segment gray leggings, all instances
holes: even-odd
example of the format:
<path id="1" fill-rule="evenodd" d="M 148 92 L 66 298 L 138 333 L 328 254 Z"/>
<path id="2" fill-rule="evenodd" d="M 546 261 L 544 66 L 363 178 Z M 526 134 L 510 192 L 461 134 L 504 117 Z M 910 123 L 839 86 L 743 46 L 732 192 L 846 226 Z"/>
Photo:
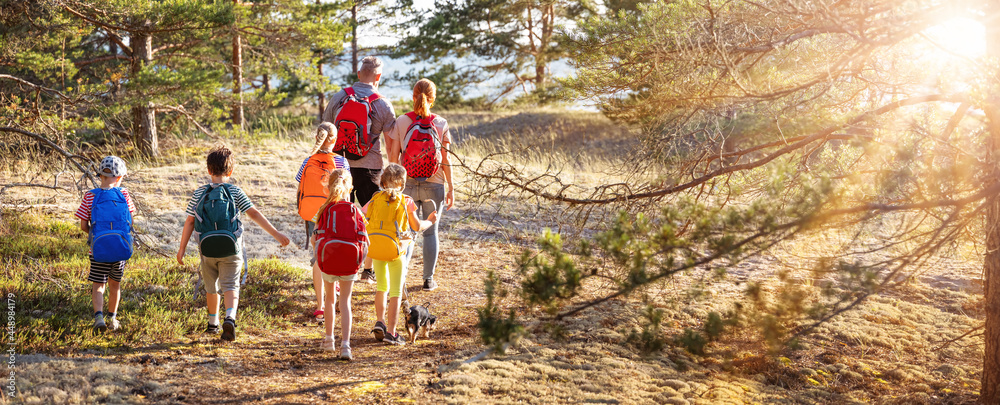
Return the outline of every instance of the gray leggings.
<path id="1" fill-rule="evenodd" d="M 410 196 L 416 204 L 418 214 L 420 219 L 427 219 L 431 212 L 436 210 L 438 214 L 438 220 L 422 233 L 423 237 L 422 249 L 423 255 L 423 276 L 424 280 L 433 279 L 438 257 L 439 249 L 438 226 L 444 211 L 445 188 L 444 184 L 435 183 L 408 178 L 404 190 L 404 194 Z M 412 257 L 413 249 L 409 249 L 408 262 Z"/>

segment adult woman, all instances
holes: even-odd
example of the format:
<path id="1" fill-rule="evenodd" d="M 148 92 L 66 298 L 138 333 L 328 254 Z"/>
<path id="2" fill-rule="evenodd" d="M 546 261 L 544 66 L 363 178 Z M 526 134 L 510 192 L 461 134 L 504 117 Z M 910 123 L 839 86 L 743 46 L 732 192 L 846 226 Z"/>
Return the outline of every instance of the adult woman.
<path id="1" fill-rule="evenodd" d="M 391 163 L 400 163 L 407 168 L 408 176 L 403 193 L 415 200 L 422 221 L 434 211 L 439 219 L 446 208 L 450 209 L 454 202 L 454 191 L 451 168 L 448 153 L 451 141 L 451 136 L 447 121 L 442 117 L 431 114 L 430 110 L 436 95 L 436 85 L 426 78 L 418 81 L 413 88 L 414 111 L 397 117 L 394 129 L 388 135 L 390 141 L 388 158 Z M 438 288 L 434 278 L 439 249 L 438 229 L 440 220 L 423 232 L 423 290 L 430 291 Z M 433 142 L 422 143 L 432 145 L 435 153 L 427 154 L 414 152 L 419 146 L 413 139 L 426 139 Z M 415 170 L 422 166 L 425 170 Z M 408 255 L 412 256 L 412 248 Z"/>

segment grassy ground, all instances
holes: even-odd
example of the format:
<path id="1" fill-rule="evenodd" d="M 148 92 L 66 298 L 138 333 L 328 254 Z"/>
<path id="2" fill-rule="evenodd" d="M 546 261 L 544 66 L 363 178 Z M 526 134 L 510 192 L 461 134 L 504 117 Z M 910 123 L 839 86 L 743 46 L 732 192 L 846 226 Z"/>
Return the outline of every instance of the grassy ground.
<path id="1" fill-rule="evenodd" d="M 197 257 L 189 254 L 183 267 L 173 261 L 189 193 L 206 179 L 202 162 L 211 140 L 164 141 L 167 156 L 156 162 L 130 162 L 130 176 L 124 181 L 143 209 L 137 220 L 146 246 L 130 261 L 123 286 L 122 331 L 93 334 L 85 240 L 71 215 L 80 197 L 74 193 L 44 189 L 17 189 L 0 195 L 0 256 L 3 260 L 2 283 L 16 298 L 18 397 L 0 396 L 3 403 L 307 403 L 311 402 L 432 403 L 647 403 L 663 404 L 776 403 L 966 403 L 976 399 L 982 345 L 974 334 L 944 346 L 982 320 L 980 276 L 974 259 L 943 259 L 904 286 L 868 301 L 857 310 L 838 317 L 804 340 L 803 349 L 769 355 L 752 330 L 741 331 L 709 345 L 704 357 L 674 347 L 644 355 L 626 342 L 628 333 L 639 328 L 640 301 L 631 299 L 612 301 L 557 326 L 528 319 L 528 335 L 505 355 L 463 363 L 485 349 L 479 342 L 475 309 L 484 303 L 482 278 L 493 269 L 508 288 L 518 284 L 514 260 L 543 227 L 568 227 L 573 221 L 558 207 L 519 197 L 480 199 L 467 173 L 458 171 L 458 203 L 444 216 L 437 291 L 419 291 L 420 253 L 411 265 L 408 286 L 412 304 L 429 302 L 440 323 L 429 339 L 398 348 L 374 342 L 368 331 L 374 322 L 372 285 L 358 284 L 354 295 L 354 362 L 344 362 L 319 349 L 323 327 L 310 319 L 313 297 L 301 221 L 293 211 L 294 173 L 311 144 L 311 132 L 303 129 L 280 139 L 253 137 L 230 142 L 238 155 L 234 179 L 280 231 L 292 237 L 294 246 L 281 248 L 255 225 L 248 225 L 251 278 L 242 293 L 237 341 L 230 343 L 202 333 L 205 321 L 204 299 L 193 295 Z M 617 158 L 614 149 L 633 145 L 622 129 L 591 113 L 541 111 L 517 114 L 445 114 L 456 128 L 457 154 L 473 159 L 502 151 L 521 150 L 506 157 L 533 171 L 552 163 L 576 161 L 566 178 L 592 185 L 615 177 L 604 169 Z M 697 299 L 689 291 L 707 276 L 697 271 L 677 277 L 647 291 L 666 312 L 661 325 L 668 335 L 699 326 L 709 311 L 726 309 L 748 281 L 774 282 L 778 271 L 808 272 L 807 255 L 822 256 L 823 237 L 783 245 L 783 253 L 743 263 L 725 281 L 702 286 Z M 12 172 L 13 163 L 0 170 L 0 183 L 52 181 L 52 171 Z M 502 304 L 531 315 L 515 298 Z M 587 286 L 593 295 L 608 287 L 596 282 Z M 57 183 L 69 188 L 72 181 L 63 175 Z"/>

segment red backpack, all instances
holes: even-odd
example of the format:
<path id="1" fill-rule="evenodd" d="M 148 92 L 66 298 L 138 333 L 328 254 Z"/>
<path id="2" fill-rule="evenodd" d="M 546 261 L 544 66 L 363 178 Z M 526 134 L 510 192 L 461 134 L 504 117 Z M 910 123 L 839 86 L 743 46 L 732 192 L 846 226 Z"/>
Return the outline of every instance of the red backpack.
<path id="1" fill-rule="evenodd" d="M 341 102 L 335 115 L 334 125 L 337 129 L 337 140 L 333 148 L 333 152 L 342 152 L 348 159 L 357 160 L 365 156 L 378 141 L 378 134 L 371 134 L 371 122 L 373 115 L 373 103 L 381 97 L 376 93 L 366 98 L 358 97 L 353 88 L 349 87 L 344 89 L 346 96 Z"/>
<path id="2" fill-rule="evenodd" d="M 329 204 L 322 212 L 317 219 L 316 241 L 317 257 L 318 266 L 323 273 L 338 276 L 346 276 L 356 274 L 366 257 L 369 244 L 364 217 L 355 204 L 345 201 Z"/>
<path id="3" fill-rule="evenodd" d="M 438 128 L 432 123 L 436 116 L 432 114 L 427 117 L 418 117 L 414 111 L 406 114 L 413 122 L 407 130 L 403 140 L 401 165 L 406 169 L 408 177 L 421 178 L 428 178 L 435 174 L 440 166 L 442 158 L 441 149 L 442 145 Z"/>

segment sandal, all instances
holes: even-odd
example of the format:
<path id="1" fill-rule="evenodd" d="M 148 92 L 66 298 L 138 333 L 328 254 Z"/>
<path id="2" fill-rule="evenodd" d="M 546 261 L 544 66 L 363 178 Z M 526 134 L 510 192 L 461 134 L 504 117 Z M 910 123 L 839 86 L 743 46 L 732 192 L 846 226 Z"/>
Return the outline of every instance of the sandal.
<path id="1" fill-rule="evenodd" d="M 320 322 L 324 321 L 324 310 L 321 309 L 319 310 L 314 311 L 313 315 L 316 321 Z"/>

